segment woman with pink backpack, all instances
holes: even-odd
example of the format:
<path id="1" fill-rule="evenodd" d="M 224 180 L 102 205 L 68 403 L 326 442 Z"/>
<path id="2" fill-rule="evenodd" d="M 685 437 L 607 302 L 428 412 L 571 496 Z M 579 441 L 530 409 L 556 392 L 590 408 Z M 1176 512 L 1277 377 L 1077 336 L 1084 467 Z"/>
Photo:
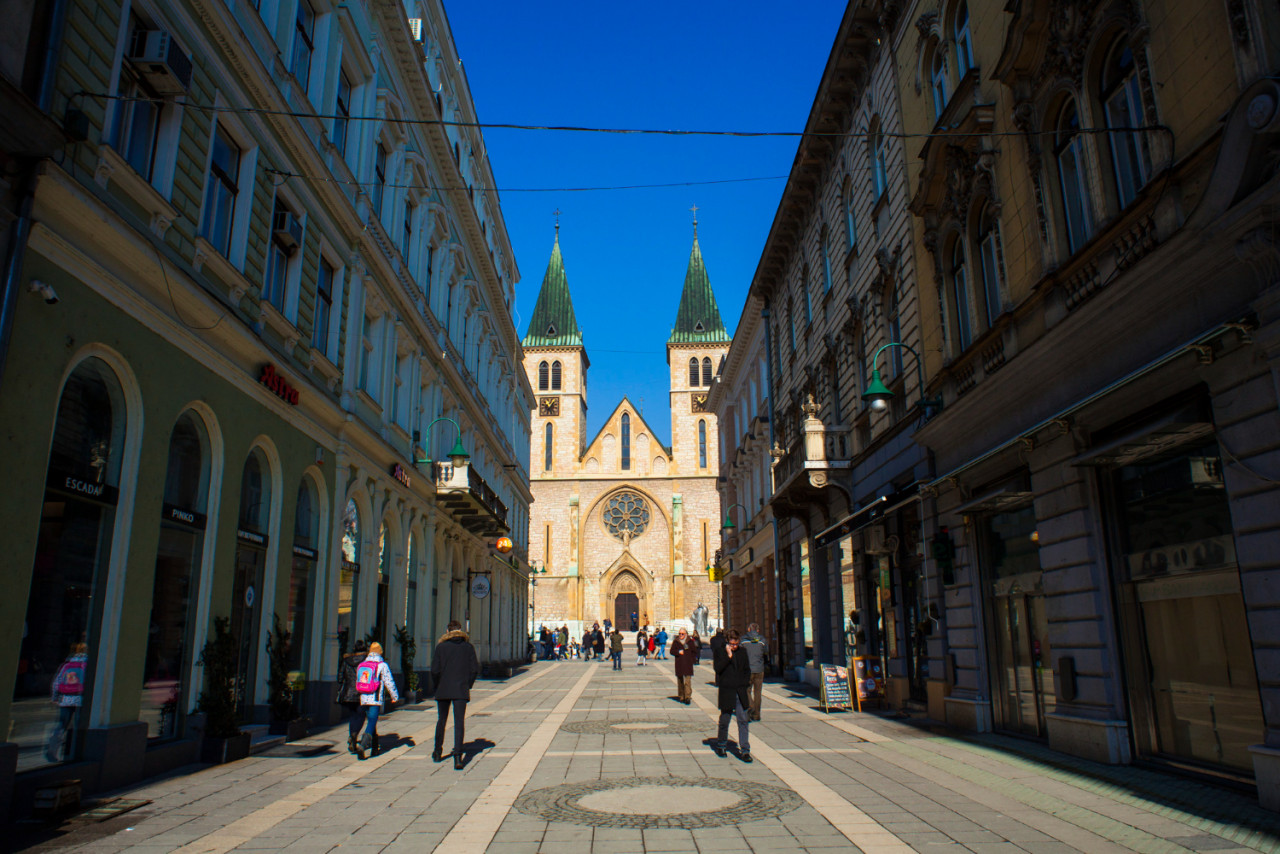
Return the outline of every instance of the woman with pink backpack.
<path id="1" fill-rule="evenodd" d="M 52 683 L 51 700 L 59 709 L 59 719 L 45 747 L 45 755 L 48 762 L 56 763 L 62 759 L 64 752 L 69 752 L 68 736 L 74 726 L 76 714 L 82 706 L 87 655 L 87 644 L 80 642 L 72 645 L 71 654 L 60 667 Z"/>
<path id="2" fill-rule="evenodd" d="M 355 667 L 355 691 L 359 696 L 360 707 L 365 713 L 364 735 L 353 746 L 358 759 L 364 759 L 367 751 L 372 755 L 377 755 L 379 748 L 376 726 L 383 702 L 382 694 L 384 689 L 390 694 L 392 703 L 399 701 L 397 689 L 389 667 L 383 659 L 381 644 L 375 641 L 369 645 L 369 655 Z M 353 729 L 358 730 L 353 721 Z"/>

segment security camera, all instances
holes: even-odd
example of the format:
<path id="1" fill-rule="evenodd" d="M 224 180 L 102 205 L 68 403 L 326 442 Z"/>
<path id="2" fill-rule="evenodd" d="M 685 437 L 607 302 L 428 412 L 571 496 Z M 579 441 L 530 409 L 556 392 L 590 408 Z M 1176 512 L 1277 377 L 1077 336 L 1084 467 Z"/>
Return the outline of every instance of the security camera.
<path id="1" fill-rule="evenodd" d="M 54 289 L 49 285 L 40 280 L 32 280 L 29 284 L 29 291 L 40 295 L 46 303 L 51 305 L 59 302 L 59 297 Z"/>

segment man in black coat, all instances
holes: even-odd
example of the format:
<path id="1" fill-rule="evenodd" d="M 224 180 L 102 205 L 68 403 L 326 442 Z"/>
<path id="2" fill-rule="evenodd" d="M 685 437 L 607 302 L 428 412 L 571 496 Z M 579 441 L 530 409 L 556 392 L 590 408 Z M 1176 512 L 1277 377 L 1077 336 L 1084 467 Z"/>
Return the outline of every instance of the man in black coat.
<path id="1" fill-rule="evenodd" d="M 448 623 L 447 631 L 440 639 L 433 652 L 431 671 L 433 675 L 438 714 L 432 758 L 437 762 L 441 761 L 445 730 L 451 704 L 454 718 L 454 768 L 461 769 L 464 763 L 464 724 L 466 705 L 470 698 L 470 689 L 480 672 L 478 657 L 460 623 L 456 620 Z"/>
<path id="2" fill-rule="evenodd" d="M 729 630 L 725 644 L 715 649 L 713 663 L 718 691 L 718 706 L 721 713 L 719 717 L 717 740 L 713 748 L 717 756 L 726 756 L 725 744 L 727 740 L 730 715 L 736 716 L 738 724 L 738 747 L 740 759 L 745 762 L 752 762 L 749 741 L 749 706 L 750 667 L 746 652 L 739 648 L 740 636 L 738 630 Z"/>

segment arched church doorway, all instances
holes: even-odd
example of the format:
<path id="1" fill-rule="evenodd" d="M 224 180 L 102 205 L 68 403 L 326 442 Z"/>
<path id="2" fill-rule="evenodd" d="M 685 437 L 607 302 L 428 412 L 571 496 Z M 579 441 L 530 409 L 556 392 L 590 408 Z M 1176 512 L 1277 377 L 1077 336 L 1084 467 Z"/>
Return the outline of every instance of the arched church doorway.
<path id="1" fill-rule="evenodd" d="M 639 599 L 635 593 L 619 593 L 614 599 L 614 624 L 622 630 L 629 631 L 639 631 Z"/>

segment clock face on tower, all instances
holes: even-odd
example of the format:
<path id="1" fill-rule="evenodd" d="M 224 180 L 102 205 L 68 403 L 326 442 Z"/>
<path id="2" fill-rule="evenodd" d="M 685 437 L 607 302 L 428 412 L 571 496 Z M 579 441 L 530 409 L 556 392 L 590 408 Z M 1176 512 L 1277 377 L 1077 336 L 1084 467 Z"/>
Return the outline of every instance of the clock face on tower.
<path id="1" fill-rule="evenodd" d="M 691 408 L 693 412 L 705 412 L 707 402 L 708 394 L 704 392 L 696 392 L 691 395 Z"/>
<path id="2" fill-rule="evenodd" d="M 539 413 L 543 416 L 559 416 L 559 397 L 544 397 L 540 399 Z"/>

